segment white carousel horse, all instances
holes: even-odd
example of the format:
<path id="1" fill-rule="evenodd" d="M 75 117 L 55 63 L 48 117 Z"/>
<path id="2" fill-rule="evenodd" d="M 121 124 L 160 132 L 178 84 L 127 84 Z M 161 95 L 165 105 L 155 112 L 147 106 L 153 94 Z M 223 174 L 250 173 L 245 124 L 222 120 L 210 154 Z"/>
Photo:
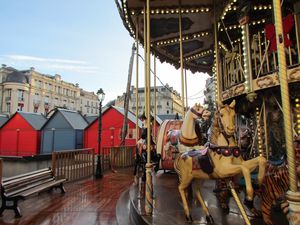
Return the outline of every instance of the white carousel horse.
<path id="1" fill-rule="evenodd" d="M 179 152 L 186 152 L 186 151 L 191 149 L 191 147 L 196 148 L 200 148 L 198 147 L 201 141 L 198 136 L 195 129 L 195 123 L 196 119 L 201 119 L 207 120 L 210 118 L 211 112 L 205 109 L 204 108 L 204 107 L 199 104 L 196 104 L 187 112 L 180 130 L 179 135 L 179 144 L 178 146 Z"/>
<path id="2" fill-rule="evenodd" d="M 179 185 L 178 187 L 181 197 L 187 221 L 192 221 L 185 193 L 186 190 L 194 179 L 199 180 L 197 181 L 203 180 L 232 177 L 241 173 L 245 179 L 247 195 L 245 199 L 245 203 L 248 208 L 253 208 L 253 190 L 250 173 L 258 167 L 259 168 L 258 179 L 259 184 L 261 184 L 265 174 L 266 158 L 259 156 L 245 162 L 240 155 L 240 150 L 238 147 L 234 137 L 235 127 L 235 109 L 234 111 L 235 101 L 234 101 L 229 105 L 225 105 L 219 104 L 212 126 L 211 133 L 211 142 L 208 146 L 207 155 L 210 159 L 213 166 L 210 174 L 204 172 L 205 168 L 194 169 L 192 154 L 184 153 L 178 156 L 174 162 L 174 166 L 179 178 Z M 204 201 L 200 191 L 200 182 L 193 182 L 196 191 L 196 195 L 205 213 L 208 222 L 213 224 L 213 219 Z M 193 129 L 187 127 L 185 129 Z"/>
<path id="3" fill-rule="evenodd" d="M 157 146 L 158 144 L 158 149 L 164 149 L 167 151 L 169 151 L 165 149 L 169 149 L 169 145 L 174 145 L 179 152 L 184 152 L 191 149 L 191 147 L 193 147 L 198 146 L 200 141 L 198 136 L 195 130 L 195 122 L 197 119 L 201 119 L 201 118 L 205 120 L 209 119 L 211 112 L 205 109 L 204 108 L 204 107 L 199 104 L 195 104 L 194 106 L 190 108 L 186 114 L 186 115 L 182 124 L 180 130 L 172 129 L 166 131 L 168 136 L 167 141 L 165 146 L 162 146 L 164 137 L 163 137 L 165 133 L 164 124 L 161 125 L 160 132 L 159 131 Z"/>

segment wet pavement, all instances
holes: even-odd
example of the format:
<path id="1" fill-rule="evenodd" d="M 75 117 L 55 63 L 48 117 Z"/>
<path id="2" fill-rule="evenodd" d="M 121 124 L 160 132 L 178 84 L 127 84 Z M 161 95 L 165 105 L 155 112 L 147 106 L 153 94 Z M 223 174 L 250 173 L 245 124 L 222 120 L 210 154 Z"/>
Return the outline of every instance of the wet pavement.
<path id="1" fill-rule="evenodd" d="M 131 220 L 133 224 L 174 225 L 187 224 L 177 186 L 178 183 L 176 174 L 170 174 L 160 171 L 155 175 L 153 176 L 154 204 L 153 216 L 146 216 L 144 209 L 144 194 L 139 192 L 139 185 L 132 185 L 130 189 L 131 213 Z M 211 180 L 203 182 L 202 194 L 216 225 L 240 225 L 245 223 L 233 198 L 231 197 L 229 202 L 230 210 L 229 214 L 223 213 L 222 209 L 220 208 L 213 190 L 215 186 L 215 182 Z M 198 225 L 207 224 L 204 213 L 199 204 L 194 200 L 190 199 L 189 203 L 193 219 L 193 223 Z M 275 225 L 289 225 L 283 214 L 279 211 L 272 211 L 272 219 Z M 262 218 L 256 218 L 247 208 L 246 211 L 252 225 L 262 225 L 263 221 Z M 260 208 L 260 199 L 256 196 L 254 203 L 259 210 Z M 239 194 L 241 200 L 244 200 L 244 193 Z M 144 190 L 143 185 L 140 190 Z"/>

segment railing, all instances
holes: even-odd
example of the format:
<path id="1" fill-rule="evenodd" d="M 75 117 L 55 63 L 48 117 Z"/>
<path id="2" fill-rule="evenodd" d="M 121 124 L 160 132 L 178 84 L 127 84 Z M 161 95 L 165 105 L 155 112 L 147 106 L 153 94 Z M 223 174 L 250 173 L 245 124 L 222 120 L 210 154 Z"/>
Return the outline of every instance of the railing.
<path id="1" fill-rule="evenodd" d="M 274 72 L 278 70 L 278 62 L 276 50 L 276 39 L 272 37 L 269 41 L 266 36 L 268 36 L 265 31 L 261 31 L 256 33 L 252 35 L 252 41 L 251 45 L 252 53 L 251 51 L 252 57 L 251 55 L 252 61 L 252 70 L 253 78 L 255 79 L 260 77 Z M 290 32 L 285 34 L 286 35 L 285 40 L 286 38 L 285 45 L 286 61 L 288 68 L 290 68 L 300 63 L 299 41 L 299 34 L 297 34 L 296 29 L 298 25 L 294 22 L 291 26 Z"/>
<path id="2" fill-rule="evenodd" d="M 70 150 L 55 152 L 52 153 L 52 168 L 54 175 L 58 178 L 64 177 L 69 181 L 75 180 L 94 175 L 95 167 L 95 162 L 94 149 L 89 148 L 89 149 Z"/>
<path id="3" fill-rule="evenodd" d="M 136 146 L 125 146 L 121 147 L 105 147 L 101 150 L 103 150 L 102 164 L 104 168 L 104 170 L 108 169 L 110 167 L 116 168 L 125 167 L 129 167 L 134 165 L 135 154 L 135 150 Z"/>
<path id="4" fill-rule="evenodd" d="M 267 75 L 272 74 L 278 71 L 278 63 L 276 43 L 276 34 L 272 35 L 274 24 L 267 24 L 263 30 L 250 32 L 250 39 L 251 68 L 253 81 L 254 80 Z M 244 56 L 241 42 L 242 38 L 241 36 L 237 41 L 233 43 L 233 49 L 224 52 L 224 56 L 222 57 L 220 65 L 222 76 L 222 89 L 225 91 L 232 87 L 244 82 L 245 78 L 243 72 L 243 58 Z M 290 15 L 284 18 L 283 21 L 285 28 L 288 32 L 284 34 L 285 38 L 285 45 L 286 61 L 288 69 L 290 69 L 300 65 L 300 14 L 296 15 Z M 285 23 L 289 23 L 286 26 Z"/>
<path id="5" fill-rule="evenodd" d="M 222 78 L 223 78 L 222 82 L 223 86 L 223 90 L 225 90 L 233 86 L 243 82 L 245 81 L 243 70 L 242 47 L 240 41 L 239 43 L 234 45 L 234 49 L 231 51 L 226 52 L 226 53 L 222 61 L 222 66 L 221 66 L 223 74 Z"/>

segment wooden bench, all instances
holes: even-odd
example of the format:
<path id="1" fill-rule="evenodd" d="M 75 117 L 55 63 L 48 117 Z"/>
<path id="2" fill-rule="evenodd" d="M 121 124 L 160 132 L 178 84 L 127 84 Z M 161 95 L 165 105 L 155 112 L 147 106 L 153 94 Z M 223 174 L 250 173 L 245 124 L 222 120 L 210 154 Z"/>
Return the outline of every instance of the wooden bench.
<path id="1" fill-rule="evenodd" d="M 61 179 L 57 180 L 54 176 L 51 168 L 46 168 L 32 172 L 8 178 L 2 180 L 1 185 L 1 191 L 2 205 L 0 209 L 0 216 L 2 216 L 3 211 L 6 209 L 10 209 L 14 210 L 16 217 L 21 217 L 20 210 L 18 206 L 18 201 L 26 198 L 31 195 L 47 190 L 51 191 L 54 188 L 60 188 L 62 193 L 66 193 L 63 184 L 67 179 Z"/>

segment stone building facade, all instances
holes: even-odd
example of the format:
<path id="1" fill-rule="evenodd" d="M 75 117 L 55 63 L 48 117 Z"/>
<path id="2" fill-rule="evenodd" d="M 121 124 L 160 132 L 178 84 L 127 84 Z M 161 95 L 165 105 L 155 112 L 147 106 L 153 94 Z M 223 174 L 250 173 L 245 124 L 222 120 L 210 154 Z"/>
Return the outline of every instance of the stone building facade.
<path id="1" fill-rule="evenodd" d="M 53 76 L 44 74 L 37 72 L 33 67 L 28 70 L 17 70 L 13 68 L 3 65 L 0 69 L 0 112 L 11 115 L 17 111 L 36 112 L 45 114 L 55 107 L 63 107 L 72 110 L 80 111 L 84 115 L 98 115 L 98 105 L 99 101 L 97 96 L 95 93 L 86 91 L 80 88 L 78 84 L 73 84 L 62 80 L 60 75 L 57 74 Z"/>
<path id="2" fill-rule="evenodd" d="M 156 112 L 158 115 L 161 114 L 174 114 L 179 113 L 177 114 L 182 115 L 181 98 L 179 93 L 167 84 L 166 86 L 157 86 L 156 89 L 156 106 L 157 104 Z M 142 115 L 145 109 L 145 101 L 144 88 L 138 88 L 138 115 Z M 132 85 L 130 92 L 129 106 L 129 110 L 134 113 L 136 112 L 136 93 L 137 89 L 133 86 Z M 124 107 L 125 92 L 122 96 L 118 96 L 115 102 L 115 105 L 119 107 Z M 150 93 L 151 103 L 151 111 L 154 112 L 154 92 L 155 88 L 151 87 Z"/>

